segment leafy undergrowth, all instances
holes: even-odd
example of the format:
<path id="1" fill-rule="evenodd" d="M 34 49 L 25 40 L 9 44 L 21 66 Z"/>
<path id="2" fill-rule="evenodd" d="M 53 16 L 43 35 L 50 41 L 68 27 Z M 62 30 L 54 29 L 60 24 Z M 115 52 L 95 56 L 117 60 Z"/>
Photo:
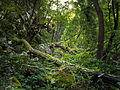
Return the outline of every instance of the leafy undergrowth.
<path id="1" fill-rule="evenodd" d="M 119 68 L 119 64 L 118 63 L 114 63 L 113 60 L 108 59 L 110 60 L 100 60 L 96 59 L 94 55 L 93 54 L 92 56 L 90 51 L 86 51 L 81 49 L 80 51 L 75 54 L 71 55 L 71 54 L 66 53 L 62 56 L 62 60 L 75 64 L 80 66 L 83 67 L 90 69 L 93 71 L 103 72 L 104 73 L 108 74 L 109 73 L 110 75 L 110 72 L 117 68 Z"/>
<path id="2" fill-rule="evenodd" d="M 59 67 L 52 62 L 48 62 L 45 58 L 38 57 L 23 51 L 22 53 L 17 53 L 13 51 L 8 50 L 4 50 L 1 52 L 0 61 L 1 62 L 3 62 L 0 65 L 1 69 L 0 67 L 0 88 L 4 90 L 4 89 L 23 90 L 94 90 L 101 89 L 106 90 L 110 89 L 114 90 L 116 89 L 110 86 L 111 85 L 106 85 L 106 84 L 101 81 L 103 80 L 91 81 L 91 79 L 92 77 L 86 74 L 81 71 L 77 72 L 76 71 L 72 71 L 69 69 L 62 69 L 66 67 L 65 66 Z M 88 68 L 92 70 L 106 73 L 110 73 L 111 69 L 111 68 L 113 65 L 112 63 L 106 64 L 105 63 L 103 64 L 104 61 L 99 61 L 93 58 L 89 53 L 90 52 L 83 52 L 73 55 L 66 53 L 61 57 L 62 60 L 67 61 L 80 66 Z"/>

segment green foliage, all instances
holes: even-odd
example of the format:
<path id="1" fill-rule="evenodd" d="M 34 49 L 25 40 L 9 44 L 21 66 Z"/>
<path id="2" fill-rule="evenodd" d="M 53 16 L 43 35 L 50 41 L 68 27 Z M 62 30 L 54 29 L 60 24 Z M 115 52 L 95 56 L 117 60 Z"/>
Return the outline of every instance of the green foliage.
<path id="1" fill-rule="evenodd" d="M 49 76 L 47 76 L 48 80 L 49 78 L 51 82 L 51 84 L 54 84 L 58 87 L 64 87 L 64 88 L 68 87 L 74 83 L 75 81 L 75 76 L 72 71 L 68 68 L 61 67 L 53 70 L 52 69 L 52 73 L 51 71 Z"/>
<path id="2" fill-rule="evenodd" d="M 59 57 L 64 61 L 66 61 L 79 66 L 90 69 L 90 70 L 98 72 L 102 72 L 106 74 L 113 74 L 119 76 L 119 71 L 112 73 L 115 69 L 120 67 L 120 39 L 119 41 L 120 35 L 120 26 L 114 31 L 114 23 L 115 25 L 112 8 L 110 0 L 102 1 L 104 0 L 98 1 L 103 11 L 104 15 L 104 25 L 105 30 L 104 35 L 105 35 L 104 44 L 104 49 L 106 49 L 108 45 L 110 38 L 112 32 L 116 35 L 112 39 L 113 41 L 106 59 L 102 61 L 96 59 L 96 53 L 98 37 L 98 20 L 93 3 L 93 1 L 89 0 L 79 0 L 74 2 L 74 0 L 70 1 L 66 1 L 64 5 L 60 4 L 60 0 L 7 0 L 1 0 L 0 3 L 0 89 L 3 90 L 13 89 L 16 90 L 58 90 L 72 90 L 70 89 L 76 90 L 80 89 L 95 90 L 99 90 L 103 89 L 108 90 L 112 89 L 113 90 L 117 90 L 117 89 L 105 83 L 100 79 L 95 82 L 91 81 L 92 77 L 91 77 L 80 70 L 79 72 L 73 71 L 65 67 L 67 66 L 59 67 L 51 60 L 54 59 L 58 60 Z M 41 53 L 52 61 L 48 62 L 45 58 L 36 56 L 31 54 L 27 49 L 33 49 L 32 47 L 40 46 L 38 44 L 48 45 L 45 47 L 41 47 L 39 50 L 43 52 L 36 51 L 39 53 Z M 48 43 L 50 43 L 61 42 L 61 45 L 68 47 L 70 51 L 71 50 L 75 49 L 75 53 L 70 53 L 56 47 L 56 48 L 51 49 Z M 114 0 L 116 9 L 116 3 L 120 3 L 120 0 Z M 58 58 L 53 57 L 49 58 L 50 55 L 53 55 Z M 120 17 L 118 17 L 118 25 L 120 22 Z M 21 44 L 21 42 L 25 42 L 25 45 Z M 116 83 L 120 86 L 120 81 Z M 70 4 L 72 7 L 70 10 Z M 19 43 L 15 41 L 20 41 Z M 115 8 L 115 12 L 117 11 Z M 31 45 L 30 47 L 29 42 Z M 24 47 L 27 46 L 27 48 Z"/>

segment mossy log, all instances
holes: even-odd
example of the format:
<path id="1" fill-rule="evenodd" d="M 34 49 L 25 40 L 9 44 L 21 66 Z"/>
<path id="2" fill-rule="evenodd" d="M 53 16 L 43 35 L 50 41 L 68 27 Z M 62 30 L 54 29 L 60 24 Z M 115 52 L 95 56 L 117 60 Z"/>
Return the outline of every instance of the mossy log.
<path id="1" fill-rule="evenodd" d="M 108 83 L 118 88 L 120 88 L 120 78 L 109 75 L 104 74 L 99 72 L 95 72 L 90 70 L 86 68 L 81 67 L 77 65 L 69 63 L 70 62 L 63 61 L 50 55 L 45 53 L 38 50 L 33 49 L 29 43 L 24 39 L 20 39 L 16 38 L 15 40 L 19 42 L 23 42 L 25 45 L 25 46 L 31 53 L 36 55 L 39 56 L 46 58 L 46 60 L 52 61 L 53 62 L 59 66 L 65 65 L 67 68 L 67 66 L 73 70 L 74 69 L 76 69 L 78 71 L 83 71 L 84 73 L 88 73 L 87 74 L 92 76 L 93 78 L 91 79 L 95 80 L 98 80 L 100 78 L 106 83 Z"/>
<path id="2" fill-rule="evenodd" d="M 15 41 L 24 43 L 27 50 L 29 50 L 31 53 L 41 57 L 47 58 L 46 59 L 53 62 L 59 66 L 63 65 L 64 64 L 69 65 L 73 65 L 71 63 L 63 61 L 55 57 L 53 57 L 53 56 L 48 54 L 35 49 L 33 49 L 31 45 L 24 39 L 22 39 L 14 38 Z"/>
<path id="3" fill-rule="evenodd" d="M 52 48 L 56 47 L 54 48 L 60 48 L 64 51 L 66 51 L 70 53 L 71 54 L 75 54 L 75 52 L 78 52 L 74 49 L 70 49 L 70 47 L 67 47 L 63 45 L 60 43 L 49 43 L 49 47 Z"/>

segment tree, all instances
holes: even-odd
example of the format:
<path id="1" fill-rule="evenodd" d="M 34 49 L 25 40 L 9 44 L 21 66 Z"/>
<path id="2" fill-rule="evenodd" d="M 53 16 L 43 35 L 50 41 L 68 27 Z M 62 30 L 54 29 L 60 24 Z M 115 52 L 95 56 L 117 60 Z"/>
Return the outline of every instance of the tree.
<path id="1" fill-rule="evenodd" d="M 113 15 L 114 25 L 113 30 L 117 30 L 118 26 L 119 16 L 119 9 L 118 2 L 115 2 L 114 0 L 110 0 L 112 1 L 112 9 Z M 113 41 L 114 36 L 115 38 L 115 32 L 111 32 L 111 36 L 110 36 L 106 50 L 104 51 L 104 55 L 103 59 L 106 59 L 107 57 L 108 52 L 109 54 Z M 116 7 L 115 8 L 115 6 L 116 6 Z"/>
<path id="2" fill-rule="evenodd" d="M 99 5 L 98 0 L 94 0 L 93 2 L 95 7 L 96 12 L 97 12 L 99 24 L 99 29 L 98 42 L 98 46 L 97 55 L 97 59 L 101 59 L 103 55 L 104 41 L 104 21 L 103 14 L 102 10 Z"/>

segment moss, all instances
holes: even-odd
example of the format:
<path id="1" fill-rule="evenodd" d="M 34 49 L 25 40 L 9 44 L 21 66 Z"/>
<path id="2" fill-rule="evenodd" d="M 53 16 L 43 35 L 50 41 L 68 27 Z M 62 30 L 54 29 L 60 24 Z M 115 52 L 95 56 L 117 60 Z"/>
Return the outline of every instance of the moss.
<path id="1" fill-rule="evenodd" d="M 75 76 L 73 72 L 71 72 L 73 71 L 68 68 L 59 68 L 57 69 L 53 72 L 52 78 L 56 79 L 55 80 L 55 85 L 58 87 L 67 87 L 73 84 L 75 80 Z M 56 72 L 56 70 L 57 70 L 57 71 Z"/>
<path id="2" fill-rule="evenodd" d="M 12 39 L 18 42 L 23 42 L 28 50 L 33 50 L 33 49 L 29 43 L 24 39 L 20 39 L 16 37 L 15 37 Z"/>
<path id="3" fill-rule="evenodd" d="M 21 42 L 24 42 L 25 45 L 28 50 L 33 50 L 33 49 L 29 43 L 24 39 L 20 39 Z"/>

